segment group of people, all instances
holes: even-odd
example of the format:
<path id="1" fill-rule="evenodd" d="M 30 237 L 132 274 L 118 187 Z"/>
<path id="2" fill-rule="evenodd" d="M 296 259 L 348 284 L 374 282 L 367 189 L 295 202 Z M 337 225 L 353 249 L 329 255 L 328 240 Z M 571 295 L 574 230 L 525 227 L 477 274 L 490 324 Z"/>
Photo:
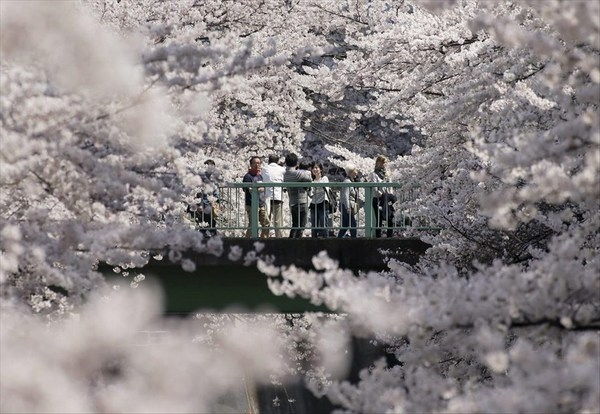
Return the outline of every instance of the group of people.
<path id="1" fill-rule="evenodd" d="M 283 217 L 283 192 L 287 190 L 291 220 L 290 238 L 301 238 L 310 218 L 312 237 L 344 237 L 349 231 L 350 237 L 357 237 L 357 215 L 364 202 L 360 199 L 357 189 L 351 186 L 342 187 L 338 201 L 336 191 L 325 186 L 312 188 L 297 186 L 287 188 L 268 186 L 268 183 L 329 183 L 321 163 L 317 162 L 301 165 L 295 153 L 286 154 L 283 166 L 278 155 L 269 156 L 267 165 L 263 166 L 261 158 L 256 156 L 251 157 L 249 169 L 241 181 L 251 183 L 264 183 L 266 187 L 260 187 L 258 218 L 261 228 L 261 237 L 265 238 L 270 236 L 270 229 L 274 228 L 276 237 L 282 237 Z M 395 199 L 392 193 L 384 188 L 374 188 L 372 204 L 376 222 L 375 236 L 381 238 L 383 223 L 387 223 L 386 236 L 392 238 L 393 204 Z M 387 157 L 379 156 L 376 160 L 375 170 L 366 178 L 370 182 L 384 182 L 388 180 L 386 169 Z M 350 183 L 358 180 L 359 172 L 355 167 L 346 168 L 344 182 Z M 341 226 L 336 236 L 333 232 L 332 215 L 339 207 L 341 215 Z M 250 224 L 252 199 L 250 189 L 244 188 L 246 213 Z M 250 227 L 245 235 L 250 238 Z"/>
<path id="2" fill-rule="evenodd" d="M 357 188 L 352 186 L 345 186 L 338 192 L 328 186 L 306 187 L 299 185 L 287 187 L 267 185 L 271 183 L 330 183 L 321 162 L 299 163 L 298 155 L 291 153 L 286 155 L 283 163 L 278 155 L 269 155 L 267 164 L 263 166 L 261 158 L 256 156 L 250 157 L 248 170 L 241 182 L 266 184 L 258 188 L 258 220 L 260 224 L 262 238 L 270 237 L 270 232 L 273 228 L 276 237 L 283 237 L 283 194 L 287 191 L 291 223 L 290 238 L 301 238 L 310 221 L 311 237 L 344 237 L 348 234 L 353 238 L 357 237 L 357 218 L 360 208 L 364 207 L 364 202 L 360 197 Z M 216 221 L 220 214 L 220 200 L 218 189 L 206 191 L 197 194 L 195 202 L 187 209 L 197 223 L 203 227 L 205 234 L 212 235 L 216 234 Z M 393 233 L 394 208 L 395 196 L 386 187 L 373 187 L 372 207 L 374 216 L 375 237 L 382 237 L 384 222 L 387 224 L 386 235 L 391 238 Z M 388 182 L 386 169 L 387 157 L 377 156 L 374 171 L 366 177 L 366 181 L 377 183 Z M 251 237 L 252 193 L 249 188 L 244 188 L 245 208 L 248 224 L 247 237 Z M 345 168 L 343 182 L 350 183 L 359 181 L 359 170 L 353 167 Z M 205 179 L 210 182 L 215 166 L 214 161 L 209 159 L 204 163 L 206 167 Z M 341 217 L 341 225 L 338 232 L 334 234 L 332 216 L 339 208 Z"/>

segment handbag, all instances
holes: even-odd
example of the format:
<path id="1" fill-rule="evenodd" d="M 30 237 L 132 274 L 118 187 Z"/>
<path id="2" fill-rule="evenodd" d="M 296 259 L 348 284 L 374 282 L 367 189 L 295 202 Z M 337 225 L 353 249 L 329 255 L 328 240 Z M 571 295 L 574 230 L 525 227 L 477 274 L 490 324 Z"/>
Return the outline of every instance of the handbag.
<path id="1" fill-rule="evenodd" d="M 211 206 L 213 217 L 218 217 L 221 215 L 222 209 L 220 203 L 217 201 L 215 201 L 211 203 Z"/>

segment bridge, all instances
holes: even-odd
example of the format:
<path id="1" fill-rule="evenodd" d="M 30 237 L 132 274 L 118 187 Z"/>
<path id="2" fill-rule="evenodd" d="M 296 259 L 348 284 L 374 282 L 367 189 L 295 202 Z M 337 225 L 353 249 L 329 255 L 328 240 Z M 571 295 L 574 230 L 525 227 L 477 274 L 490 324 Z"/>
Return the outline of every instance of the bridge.
<path id="1" fill-rule="evenodd" d="M 393 192 L 398 200 L 407 200 L 413 195 L 397 183 L 231 183 L 219 186 L 216 197 L 212 197 L 211 203 L 219 203 L 221 208 L 219 214 L 197 210 L 190 215 L 204 216 L 194 224 L 199 230 L 211 235 L 216 234 L 223 242 L 224 253 L 220 257 L 193 252 L 183 252 L 183 259 L 190 259 L 195 265 L 195 271 L 184 272 L 180 263 L 171 263 L 168 259 L 158 260 L 153 259 L 142 271 L 148 278 L 160 284 L 166 293 L 166 312 L 172 314 L 187 314 L 201 308 L 222 310 L 234 305 L 247 310 L 258 310 L 267 307 L 278 312 L 296 312 L 308 310 L 322 310 L 311 305 L 304 300 L 275 296 L 268 289 L 265 276 L 256 267 L 256 258 L 274 258 L 274 264 L 281 266 L 293 265 L 305 269 L 312 269 L 312 257 L 324 250 L 344 268 L 356 271 L 384 270 L 388 261 L 392 259 L 414 264 L 429 246 L 417 238 L 405 236 L 408 230 L 436 231 L 425 222 L 405 211 L 394 210 L 394 215 L 385 216 L 390 220 L 378 221 L 378 214 L 388 214 L 376 203 L 372 203 L 378 191 Z M 354 187 L 361 202 L 358 211 L 356 225 L 350 228 L 356 230 L 358 237 L 354 238 L 325 237 L 321 238 L 307 237 L 291 239 L 287 237 L 275 238 L 273 227 L 266 228 L 260 225 L 259 216 L 260 203 L 267 187 L 276 188 L 306 188 L 311 189 L 327 187 L 338 194 L 344 187 Z M 339 208 L 325 226 L 317 228 L 335 236 L 341 227 Z M 307 228 L 291 226 L 289 209 L 284 215 L 284 225 L 278 229 L 286 232 L 295 228 L 304 231 L 304 236 L 310 236 L 310 222 Z M 250 213 L 246 209 L 244 190 L 250 193 Z M 378 229 L 385 235 L 389 229 L 391 237 L 374 238 Z M 264 238 L 257 237 L 265 228 L 272 237 Z M 287 196 L 284 192 L 283 206 L 287 208 Z M 104 273 L 114 275 L 111 268 Z"/>
<path id="2" fill-rule="evenodd" d="M 162 285 L 165 295 L 166 314 L 170 316 L 188 316 L 199 310 L 214 310 L 230 312 L 265 312 L 297 313 L 307 311 L 329 312 L 326 308 L 313 306 L 303 298 L 292 299 L 282 296 L 275 296 L 267 287 L 266 276 L 256 268 L 255 262 L 244 264 L 246 256 L 253 252 L 262 257 L 274 256 L 276 265 L 294 265 L 307 269 L 312 268 L 312 257 L 325 249 L 332 258 L 340 261 L 340 266 L 356 271 L 384 270 L 387 261 L 392 259 L 414 264 L 429 246 L 418 239 L 398 238 L 302 238 L 298 239 L 280 238 L 264 238 L 224 237 L 223 242 L 224 254 L 219 257 L 205 253 L 184 252 L 182 259 L 189 259 L 197 265 L 194 272 L 185 272 L 179 263 L 172 263 L 167 259 L 159 260 L 153 259 L 142 271 L 148 279 Z M 256 393 L 261 412 L 276 413 L 331 412 L 334 408 L 327 398 L 317 398 L 306 389 L 301 381 L 286 384 L 284 392 L 280 386 L 268 385 L 256 386 Z M 351 358 L 347 379 L 355 383 L 362 369 L 369 367 L 373 362 L 383 357 L 393 361 L 394 356 L 387 353 L 387 348 L 368 339 L 353 337 L 349 346 Z M 283 394 L 297 401 L 295 404 L 285 404 L 281 407 L 273 408 L 272 399 Z M 241 254 L 234 260 L 228 257 L 232 247 L 239 247 Z M 110 268 L 106 268 L 105 273 L 115 275 Z M 114 279 L 124 281 L 123 277 L 117 275 Z"/>
<path id="3" fill-rule="evenodd" d="M 354 238 L 323 237 L 277 238 L 273 226 L 267 228 L 270 238 L 258 238 L 264 229 L 259 220 L 261 196 L 265 194 L 266 184 L 230 183 L 219 187 L 213 203 L 218 199 L 222 209 L 217 216 L 210 207 L 208 216 L 198 211 L 191 213 L 202 215 L 194 224 L 198 230 L 210 235 L 215 234 L 223 242 L 223 254 L 218 256 L 190 251 L 182 253 L 182 259 L 188 259 L 196 265 L 193 272 L 184 271 L 180 263 L 173 263 L 166 259 L 152 259 L 142 270 L 150 283 L 159 283 L 163 288 L 167 316 L 187 316 L 199 310 L 234 312 L 264 312 L 297 313 L 307 311 L 330 312 L 327 308 L 314 306 L 304 299 L 274 295 L 268 288 L 265 275 L 257 270 L 256 258 L 273 258 L 275 265 L 282 266 L 294 265 L 304 269 L 313 269 L 312 258 L 323 251 L 339 262 L 340 267 L 358 272 L 385 270 L 389 259 L 414 264 L 429 246 L 417 238 L 407 237 L 408 231 L 436 231 L 425 222 L 406 211 L 394 210 L 393 218 L 372 200 L 379 189 L 393 192 L 400 201 L 413 196 L 397 183 L 268 183 L 271 188 L 310 188 L 328 187 L 339 193 L 345 187 L 354 187 L 362 201 L 354 228 L 358 237 Z M 298 402 L 274 409 L 272 405 L 273 398 L 282 394 L 281 387 L 262 385 L 255 389 L 261 412 L 331 412 L 334 407 L 326 398 L 317 398 L 307 391 L 301 382 L 286 384 L 285 394 Z M 364 338 L 353 338 L 350 344 L 352 358 L 347 379 L 356 382 L 360 371 L 382 357 L 393 359 L 384 347 Z M 339 208 L 321 229 L 328 235 L 337 233 L 341 227 Z M 292 227 L 288 209 L 284 214 L 284 224 L 279 230 L 288 231 L 296 228 L 304 232 L 304 236 L 310 236 L 309 228 Z M 250 215 L 246 210 L 244 189 L 250 193 Z M 392 237 L 374 237 L 379 229 L 386 236 L 389 229 Z M 385 214 L 390 220 L 378 221 L 378 214 Z M 283 206 L 287 209 L 287 196 L 284 192 Z M 104 272 L 114 275 L 111 267 Z M 118 276 L 114 280 L 126 281 L 123 277 Z"/>

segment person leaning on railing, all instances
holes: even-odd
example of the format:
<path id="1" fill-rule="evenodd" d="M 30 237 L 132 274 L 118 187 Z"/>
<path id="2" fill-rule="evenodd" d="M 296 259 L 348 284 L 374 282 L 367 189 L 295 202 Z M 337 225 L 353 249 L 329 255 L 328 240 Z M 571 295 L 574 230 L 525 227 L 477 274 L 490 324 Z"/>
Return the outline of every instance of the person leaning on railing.
<path id="1" fill-rule="evenodd" d="M 310 204 L 310 217 L 312 229 L 311 232 L 312 237 L 327 237 L 330 224 L 331 201 L 328 189 L 324 187 L 313 187 L 313 193 Z M 328 177 L 323 175 L 323 167 L 321 163 L 315 162 L 311 169 L 313 181 L 315 183 L 328 183 L 329 181 Z"/>
<path id="2" fill-rule="evenodd" d="M 288 193 L 292 227 L 289 238 L 300 238 L 307 223 L 308 188 L 300 187 L 288 187 Z M 298 158 L 296 154 L 291 153 L 285 156 L 286 170 L 284 174 L 284 182 L 312 182 L 311 171 L 298 170 Z"/>
<path id="3" fill-rule="evenodd" d="M 248 183 L 262 182 L 263 178 L 261 174 L 261 159 L 254 155 L 250 160 L 250 167 L 248 171 L 244 176 L 242 182 L 250 182 Z M 265 207 L 264 195 L 259 198 L 259 205 L 258 216 L 261 227 L 261 237 L 265 238 L 269 236 L 269 219 L 268 219 Z M 251 237 L 251 220 L 252 198 L 250 190 L 248 188 L 244 188 L 245 198 L 245 207 L 248 223 L 248 228 L 246 232 L 246 237 Z M 259 189 L 264 193 L 264 189 Z"/>
<path id="4" fill-rule="evenodd" d="M 348 230 L 350 231 L 350 235 L 353 239 L 357 237 L 357 225 L 356 214 L 358 213 L 359 205 L 358 193 L 355 187 L 348 186 L 342 188 L 340 194 L 340 205 L 342 224 L 337 237 L 339 238 L 343 238 Z M 346 178 L 343 183 L 350 183 L 355 182 L 358 176 L 358 170 L 354 167 L 350 167 L 346 169 Z"/>
<path id="5" fill-rule="evenodd" d="M 388 188 L 378 187 L 373 187 L 373 194 L 372 203 L 375 225 L 375 237 L 380 238 L 382 235 L 383 222 L 385 221 L 388 228 L 386 231 L 387 237 L 392 237 L 393 233 L 392 227 L 393 215 L 393 207 L 390 203 L 390 201 L 393 196 Z M 376 158 L 374 171 L 366 178 L 370 182 L 377 183 L 386 182 L 390 179 L 387 174 L 386 167 L 388 160 L 385 156 L 381 155 Z"/>
<path id="6" fill-rule="evenodd" d="M 217 226 L 216 221 L 220 213 L 219 192 L 215 186 L 213 191 L 204 191 L 196 193 L 194 204 L 188 206 L 187 211 L 195 222 L 201 228 L 201 232 L 206 236 L 214 236 L 217 232 L 216 228 Z M 210 188 L 212 179 L 211 177 L 215 170 L 215 163 L 211 158 L 204 162 L 206 169 L 202 175 L 204 185 Z"/>

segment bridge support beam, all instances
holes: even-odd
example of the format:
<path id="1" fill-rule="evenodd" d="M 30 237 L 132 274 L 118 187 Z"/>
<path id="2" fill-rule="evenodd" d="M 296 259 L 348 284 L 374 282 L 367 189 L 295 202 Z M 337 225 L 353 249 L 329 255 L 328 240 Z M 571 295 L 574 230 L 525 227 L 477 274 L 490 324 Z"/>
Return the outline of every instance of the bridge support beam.
<path id="1" fill-rule="evenodd" d="M 250 219 L 251 237 L 255 238 L 259 238 L 259 206 L 260 202 L 259 195 L 259 190 L 256 186 L 250 189 L 251 193 L 251 215 Z"/>
<path id="2" fill-rule="evenodd" d="M 262 239 L 228 238 L 223 240 L 223 254 L 218 257 L 209 254 L 193 252 L 183 252 L 183 258 L 192 260 L 196 267 L 194 272 L 187 272 L 183 270 L 180 263 L 172 263 L 166 258 L 160 261 L 152 259 L 149 264 L 140 270 L 148 279 L 145 283 L 159 282 L 165 292 L 166 314 L 188 314 L 198 309 L 226 309 L 234 305 L 247 310 L 269 309 L 281 312 L 326 311 L 326 308 L 319 308 L 300 298 L 291 299 L 284 296 L 274 296 L 268 288 L 265 275 L 258 270 L 255 263 L 245 263 L 246 255 L 262 257 L 274 256 L 274 264 L 280 266 L 294 265 L 307 270 L 313 269 L 312 258 L 325 250 L 331 258 L 339 261 L 339 267 L 356 271 L 384 270 L 388 260 L 393 259 L 414 265 L 429 246 L 417 239 L 369 239 L 365 238 L 349 239 L 313 239 L 309 238 L 295 239 Z M 104 265 L 99 269 L 108 277 L 112 277 L 111 283 L 126 283 L 130 281 L 114 273 L 111 266 Z M 232 261 L 228 257 L 233 246 L 241 248 L 243 253 L 239 259 Z"/>

